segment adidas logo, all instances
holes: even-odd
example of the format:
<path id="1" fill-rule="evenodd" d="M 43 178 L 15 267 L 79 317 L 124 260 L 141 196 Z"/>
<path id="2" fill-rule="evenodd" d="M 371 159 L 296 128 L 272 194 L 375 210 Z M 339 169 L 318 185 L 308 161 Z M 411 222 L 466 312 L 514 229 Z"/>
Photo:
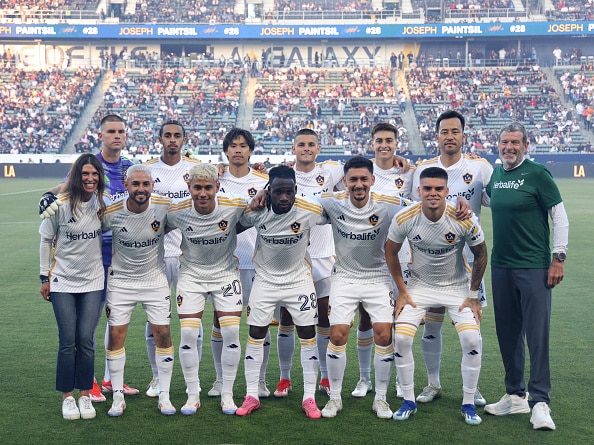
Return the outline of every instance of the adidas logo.
<path id="1" fill-rule="evenodd" d="M 327 358 L 336 359 L 340 358 L 337 355 L 333 354 L 327 354 Z"/>
<path id="2" fill-rule="evenodd" d="M 397 352 L 395 352 L 394 355 L 396 357 L 402 358 L 402 356 Z"/>
<path id="3" fill-rule="evenodd" d="M 253 357 L 248 355 L 248 356 L 245 357 L 245 360 L 254 360 L 254 359 Z"/>
<path id="4" fill-rule="evenodd" d="M 242 306 L 243 304 L 242 300 L 238 300 L 236 304 L 238 306 Z"/>
<path id="5" fill-rule="evenodd" d="M 395 358 L 392 357 L 388 358 L 382 359 L 382 361 L 388 363 L 386 362 L 391 362 L 395 360 L 393 359 Z"/>
<path id="6" fill-rule="evenodd" d="M 481 354 L 478 351 L 474 350 L 471 351 L 467 354 L 472 355 L 476 355 Z"/>
<path id="7" fill-rule="evenodd" d="M 188 232 L 193 232 L 193 228 L 190 226 L 188 226 L 186 230 Z"/>
<path id="8" fill-rule="evenodd" d="M 168 363 L 173 361 L 173 358 L 172 357 L 168 357 L 164 359 L 163 362 Z"/>
<path id="9" fill-rule="evenodd" d="M 126 228 L 124 227 L 123 226 L 120 230 L 121 233 L 126 233 L 128 232 Z"/>
<path id="10" fill-rule="evenodd" d="M 259 229 L 262 230 L 266 230 L 266 226 L 263 224 L 259 226 Z"/>
<path id="11" fill-rule="evenodd" d="M 225 189 L 222 187 L 220 187 L 219 192 L 221 193 L 225 193 Z"/>
<path id="12" fill-rule="evenodd" d="M 420 236 L 421 235 L 416 235 L 413 239 L 413 241 L 420 241 L 422 240 Z"/>
<path id="13" fill-rule="evenodd" d="M 317 356 L 313 355 L 315 356 L 311 356 L 308 360 L 313 361 L 311 360 L 316 361 L 318 361 L 319 360 Z"/>
<path id="14" fill-rule="evenodd" d="M 343 214 L 342 214 L 336 219 L 343 221 L 345 221 L 345 218 Z"/>
<path id="15" fill-rule="evenodd" d="M 69 221 L 67 222 L 68 224 L 75 223 L 76 223 L 76 221 L 74 217 L 71 217 Z"/>
<path id="16" fill-rule="evenodd" d="M 230 344 L 228 347 L 228 348 L 233 349 L 239 348 L 240 346 L 236 344 Z"/>
<path id="17" fill-rule="evenodd" d="M 161 183 L 160 178 L 157 177 L 154 182 L 156 183 L 160 183 L 160 181 Z"/>

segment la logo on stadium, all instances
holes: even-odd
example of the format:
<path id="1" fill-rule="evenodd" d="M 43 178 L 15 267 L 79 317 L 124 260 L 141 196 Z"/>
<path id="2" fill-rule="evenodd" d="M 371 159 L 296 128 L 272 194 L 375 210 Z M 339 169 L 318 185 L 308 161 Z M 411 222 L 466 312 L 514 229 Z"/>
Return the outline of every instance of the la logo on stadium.
<path id="1" fill-rule="evenodd" d="M 253 187 L 252 187 L 248 189 L 248 194 L 250 197 L 254 197 L 257 193 L 257 189 Z"/>
<path id="2" fill-rule="evenodd" d="M 395 182 L 395 186 L 399 189 L 401 189 L 404 185 L 404 181 L 401 177 L 397 177 L 399 178 L 396 178 L 394 182 Z"/>
<path id="3" fill-rule="evenodd" d="M 177 302 L 177 306 L 180 307 L 182 305 L 183 301 L 183 297 L 181 295 L 177 295 L 176 302 Z"/>
<path id="4" fill-rule="evenodd" d="M 325 177 L 321 174 L 317 176 L 316 179 L 317 184 L 320 186 L 324 185 L 325 181 Z"/>
<path id="5" fill-rule="evenodd" d="M 155 220 L 151 223 L 151 227 L 154 232 L 158 232 L 160 228 L 161 224 L 161 222 L 157 220 Z"/>
<path id="6" fill-rule="evenodd" d="M 224 232 L 225 231 L 227 230 L 229 224 L 227 220 L 221 220 L 218 224 L 219 229 Z"/>
<path id="7" fill-rule="evenodd" d="M 469 171 L 462 176 L 463 181 L 467 184 L 470 184 L 473 180 L 473 176 Z"/>
<path id="8" fill-rule="evenodd" d="M 378 224 L 379 220 L 379 216 L 378 216 L 374 214 L 369 217 L 369 221 L 372 226 L 376 226 Z"/>
<path id="9" fill-rule="evenodd" d="M 295 234 L 299 233 L 301 225 L 301 223 L 297 222 L 295 222 L 290 225 L 291 229 Z"/>
<path id="10" fill-rule="evenodd" d="M 450 232 L 449 232 L 444 235 L 444 237 L 445 241 L 450 244 L 452 244 L 455 242 L 456 236 L 454 233 Z"/>

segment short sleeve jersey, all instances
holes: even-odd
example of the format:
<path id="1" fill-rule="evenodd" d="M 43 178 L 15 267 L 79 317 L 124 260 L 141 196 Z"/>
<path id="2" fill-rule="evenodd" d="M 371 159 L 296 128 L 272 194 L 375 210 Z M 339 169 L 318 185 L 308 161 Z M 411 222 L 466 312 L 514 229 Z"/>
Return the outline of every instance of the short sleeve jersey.
<path id="1" fill-rule="evenodd" d="M 217 283 L 234 277 L 238 270 L 238 261 L 234 254 L 237 242 L 236 225 L 247 207 L 246 198 L 235 195 L 227 195 L 217 194 L 215 208 L 208 216 L 198 213 L 194 208 L 192 199 L 186 199 L 170 207 L 167 220 L 168 226 L 178 228 L 182 238 L 181 249 L 183 254 L 180 258 L 180 275 L 185 276 L 187 280 L 198 282 Z"/>
<path id="2" fill-rule="evenodd" d="M 515 169 L 507 171 L 499 164 L 495 169 L 486 191 L 491 198 L 491 205 L 493 228 L 493 246 L 491 260 L 493 266 L 501 268 L 547 268 L 550 264 L 550 229 L 548 219 L 548 210 L 563 201 L 560 192 L 549 171 L 541 164 L 526 159 Z"/>
<path id="3" fill-rule="evenodd" d="M 164 264 L 164 233 L 167 220 L 167 212 L 172 199 L 153 194 L 148 207 L 144 212 L 137 214 L 129 211 L 126 206 L 127 198 L 123 198 L 108 206 L 102 221 L 103 230 L 112 230 L 113 238 L 113 251 L 112 264 L 108 276 L 108 283 L 118 287 L 129 288 L 141 288 L 167 286 L 167 279 Z"/>
<path id="4" fill-rule="evenodd" d="M 390 285 L 391 279 L 385 260 L 384 247 L 390 223 L 394 215 L 404 207 L 411 203 L 400 196 L 390 196 L 371 192 L 369 201 L 363 208 L 359 209 L 352 205 L 347 192 L 325 193 L 320 197 L 320 201 L 332 224 L 337 259 L 334 266 L 333 276 L 347 282 L 356 283 L 385 283 Z"/>
<path id="5" fill-rule="evenodd" d="M 382 169 L 376 165 L 374 165 L 374 170 L 375 182 L 371 190 L 384 194 L 398 196 L 408 199 L 411 195 L 411 191 L 413 186 L 413 179 L 415 171 L 413 167 L 405 173 L 401 173 L 401 169 L 394 167 L 386 170 Z"/>
<path id="6" fill-rule="evenodd" d="M 268 175 L 259 173 L 250 168 L 248 175 L 240 178 L 234 176 L 227 171 L 220 177 L 220 187 L 219 192 L 223 194 L 231 193 L 249 198 L 253 198 L 260 189 L 263 189 L 268 182 Z M 240 269 L 253 269 L 252 260 L 257 234 L 255 229 L 248 229 L 237 236 L 237 246 L 235 254 L 239 259 L 240 265 Z"/>
<path id="7" fill-rule="evenodd" d="M 312 283 L 311 265 L 307 253 L 311 228 L 318 224 L 325 224 L 327 220 L 321 206 L 311 200 L 301 197 L 297 197 L 291 210 L 285 214 L 275 214 L 272 210 L 254 211 L 247 210 L 241 220 L 241 224 L 245 226 L 254 226 L 258 234 L 253 262 L 256 274 L 256 280 L 264 287 L 283 289 L 298 287 Z"/>
<path id="8" fill-rule="evenodd" d="M 49 273 L 51 292 L 81 293 L 104 289 L 104 277 L 101 252 L 101 236 L 100 205 L 95 193 L 88 202 L 81 202 L 77 208 L 77 216 L 72 215 L 70 196 L 67 192 L 58 196 L 63 203 L 54 216 L 43 220 L 38 231 L 43 239 L 54 239 L 55 245 Z"/>
<path id="9" fill-rule="evenodd" d="M 476 216 L 463 221 L 457 220 L 455 208 L 452 204 L 448 203 L 442 217 L 436 222 L 431 221 L 422 213 L 421 202 L 399 212 L 392 221 L 388 235 L 389 239 L 397 243 L 402 243 L 408 238 L 412 252 L 412 262 L 408 265 L 411 275 L 406 286 L 411 289 L 418 287 L 442 290 L 463 294 L 469 292 L 470 286 L 468 268 L 464 254 L 464 245 L 474 246 L 484 242 L 484 235 Z"/>

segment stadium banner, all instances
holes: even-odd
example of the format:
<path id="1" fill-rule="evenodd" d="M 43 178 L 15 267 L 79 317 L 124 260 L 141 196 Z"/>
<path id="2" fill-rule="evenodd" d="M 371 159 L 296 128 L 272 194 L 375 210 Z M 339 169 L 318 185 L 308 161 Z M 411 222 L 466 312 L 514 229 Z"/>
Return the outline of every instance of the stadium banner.
<path id="1" fill-rule="evenodd" d="M 45 39 L 155 39 L 159 40 L 178 39 L 225 40 L 247 39 L 258 40 L 275 39 L 367 39 L 390 38 L 445 38 L 474 37 L 567 36 L 594 35 L 594 21 L 572 22 L 557 21 L 555 22 L 523 22 L 456 24 L 385 24 L 351 25 L 237 25 L 232 24 L 204 25 L 103 24 L 97 25 L 52 24 L 24 24 L 0 23 L 0 39 L 40 38 Z"/>

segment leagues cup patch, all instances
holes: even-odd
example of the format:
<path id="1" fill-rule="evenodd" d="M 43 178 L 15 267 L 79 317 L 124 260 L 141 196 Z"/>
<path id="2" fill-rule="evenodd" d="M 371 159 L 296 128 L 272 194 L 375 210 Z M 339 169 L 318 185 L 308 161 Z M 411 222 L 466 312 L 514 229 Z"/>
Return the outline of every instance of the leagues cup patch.
<path id="1" fill-rule="evenodd" d="M 301 223 L 297 222 L 295 222 L 290 225 L 291 229 L 295 234 L 299 233 L 301 225 Z"/>
<path id="2" fill-rule="evenodd" d="M 106 317 L 109 318 L 111 313 L 111 311 L 110 307 L 106 305 L 105 308 Z"/>
<path id="3" fill-rule="evenodd" d="M 179 307 L 183 304 L 183 296 L 182 296 L 178 294 L 176 300 L 178 308 Z"/>
<path id="4" fill-rule="evenodd" d="M 454 233 L 450 232 L 448 232 L 448 233 L 444 235 L 444 238 L 447 243 L 452 244 L 455 242 L 456 236 Z"/>
<path id="5" fill-rule="evenodd" d="M 379 220 L 379 216 L 374 214 L 369 217 L 369 221 L 372 226 L 376 226 L 378 224 Z"/>
<path id="6" fill-rule="evenodd" d="M 470 184 L 473 180 L 473 176 L 469 171 L 462 176 L 463 181 L 467 184 Z"/>
<path id="7" fill-rule="evenodd" d="M 227 220 L 221 220 L 218 224 L 218 228 L 222 231 L 224 232 L 225 231 L 228 229 L 229 223 Z"/>
<path id="8" fill-rule="evenodd" d="M 157 220 L 155 220 L 151 223 L 151 227 L 154 232 L 158 232 L 161 226 L 161 222 Z"/>

